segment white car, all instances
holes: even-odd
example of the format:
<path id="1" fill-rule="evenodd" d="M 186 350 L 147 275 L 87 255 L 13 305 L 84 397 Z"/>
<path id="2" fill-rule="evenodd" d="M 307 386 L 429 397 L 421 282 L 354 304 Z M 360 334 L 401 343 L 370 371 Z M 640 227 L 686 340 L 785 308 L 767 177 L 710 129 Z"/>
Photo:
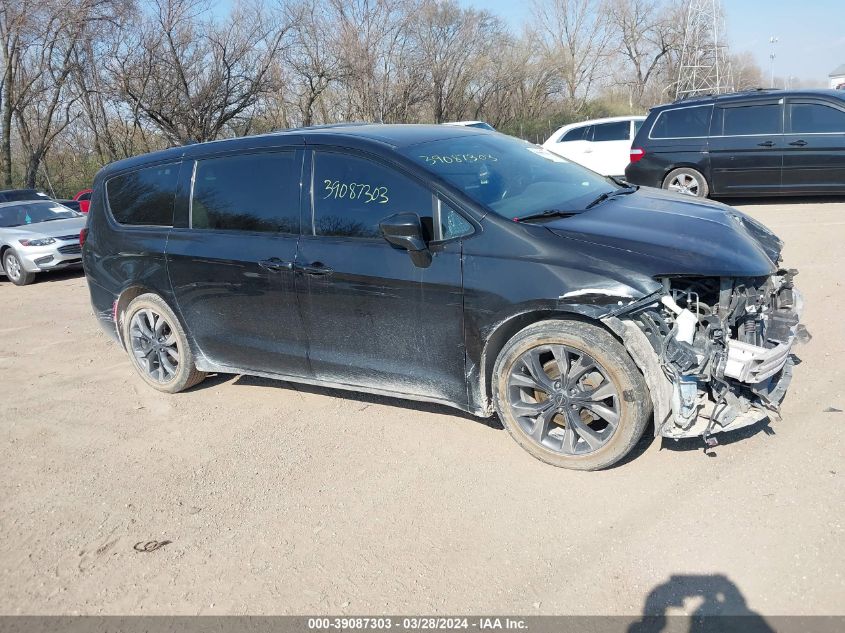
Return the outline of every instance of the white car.
<path id="1" fill-rule="evenodd" d="M 27 285 L 33 281 L 36 273 L 81 266 L 81 256 L 80 233 L 86 225 L 86 216 L 51 200 L 40 199 L 0 203 L 0 260 L 2 268 L 8 279 L 18 286 Z"/>
<path id="2" fill-rule="evenodd" d="M 623 177 L 630 158 L 630 151 L 633 140 L 646 117 L 642 116 L 624 116 L 585 121 L 560 127 L 543 145 L 544 148 L 603 175 L 610 176 Z"/>
<path id="3" fill-rule="evenodd" d="M 443 123 L 443 125 L 450 126 L 470 127 L 475 128 L 482 129 L 490 131 L 496 131 L 494 127 L 487 123 L 482 121 L 459 121 L 457 122 L 451 122 Z"/>

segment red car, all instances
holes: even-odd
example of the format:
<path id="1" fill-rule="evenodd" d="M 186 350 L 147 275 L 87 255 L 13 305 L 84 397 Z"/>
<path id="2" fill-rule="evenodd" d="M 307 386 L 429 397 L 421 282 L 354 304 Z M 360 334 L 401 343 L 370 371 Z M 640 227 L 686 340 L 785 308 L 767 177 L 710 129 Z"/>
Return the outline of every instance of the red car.
<path id="1" fill-rule="evenodd" d="M 73 200 L 78 201 L 80 205 L 80 212 L 86 213 L 89 211 L 91 195 L 92 195 L 92 189 L 88 188 L 80 191 L 73 197 Z"/>

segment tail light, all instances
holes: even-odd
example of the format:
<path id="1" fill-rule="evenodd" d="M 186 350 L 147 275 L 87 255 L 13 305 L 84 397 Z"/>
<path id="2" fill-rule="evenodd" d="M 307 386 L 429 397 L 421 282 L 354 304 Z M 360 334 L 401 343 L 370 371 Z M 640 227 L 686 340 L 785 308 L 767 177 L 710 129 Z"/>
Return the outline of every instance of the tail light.
<path id="1" fill-rule="evenodd" d="M 88 228 L 83 228 L 80 232 L 79 237 L 80 247 L 84 245 L 87 237 L 88 232 Z"/>
<path id="2" fill-rule="evenodd" d="M 641 160 L 645 156 L 645 151 L 641 148 L 631 148 L 630 153 L 630 162 L 635 163 Z"/>

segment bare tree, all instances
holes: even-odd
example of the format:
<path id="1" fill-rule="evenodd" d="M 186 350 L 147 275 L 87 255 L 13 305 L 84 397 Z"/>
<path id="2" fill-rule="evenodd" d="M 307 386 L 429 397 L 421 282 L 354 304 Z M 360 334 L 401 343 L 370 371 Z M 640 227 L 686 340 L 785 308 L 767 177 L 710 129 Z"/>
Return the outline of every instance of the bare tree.
<path id="1" fill-rule="evenodd" d="M 85 38 L 91 37 L 96 24 L 111 17 L 115 3 L 111 0 L 58 0 L 29 3 L 25 0 L 18 15 L 9 20 L 10 11 L 4 11 L 3 28 L 3 41 L 8 44 L 8 52 L 3 52 L 7 76 L 4 121 L 4 137 L 11 132 L 11 115 L 13 115 L 24 156 L 24 183 L 33 188 L 41 164 L 54 141 L 70 124 L 78 114 L 74 108 L 79 95 L 71 89 L 69 78 L 74 69 L 76 49 Z M 4 138 L 3 144 L 5 183 L 11 185 L 11 160 L 8 138 Z"/>
<path id="2" fill-rule="evenodd" d="M 680 45 L 676 38 L 677 32 L 667 14 L 671 15 L 666 4 L 657 0 L 610 0 L 607 6 L 610 25 L 614 32 L 614 39 L 617 43 L 617 51 L 624 62 L 621 66 L 624 75 L 619 82 L 629 87 L 631 106 L 644 106 L 644 93 L 655 77 L 665 65 L 666 57 L 673 49 Z"/>
<path id="3" fill-rule="evenodd" d="M 225 22 L 219 24 L 206 18 L 207 7 L 199 0 L 154 0 L 152 14 L 142 18 L 142 27 L 136 39 L 128 42 L 114 58 L 112 71 L 116 77 L 121 95 L 130 106 L 151 122 L 174 143 L 211 140 L 219 137 L 236 118 L 247 115 L 263 94 L 276 88 L 272 81 L 271 69 L 275 58 L 285 46 L 285 38 L 290 26 L 280 13 L 271 14 L 258 4 L 237 5 Z"/>
<path id="4" fill-rule="evenodd" d="M 535 32 L 539 38 L 551 63 L 558 69 L 563 92 L 571 109 L 576 112 L 581 109 L 591 95 L 591 90 L 601 75 L 601 66 L 611 47 L 611 35 L 606 12 L 602 11 L 598 0 L 536 0 L 533 9 Z"/>
<path id="5" fill-rule="evenodd" d="M 415 41 L 407 35 L 418 5 L 417 0 L 330 0 L 335 17 L 340 44 L 349 72 L 339 99 L 344 102 L 343 117 L 354 120 L 401 122 L 410 120 L 414 107 L 422 101 L 426 93 L 424 70 L 419 60 L 419 51 Z"/>
<path id="6" fill-rule="evenodd" d="M 425 0 L 417 11 L 417 17 L 412 26 L 414 36 L 418 42 L 421 63 L 429 85 L 433 121 L 439 123 L 449 119 L 462 118 L 479 86 L 473 81 L 490 63 L 491 54 L 507 40 L 506 32 L 499 19 L 487 12 L 461 8 L 454 0 Z"/>
<path id="7" fill-rule="evenodd" d="M 291 86 L 287 89 L 292 90 L 301 125 L 308 126 L 314 123 L 316 103 L 331 85 L 349 76 L 349 63 L 343 57 L 339 40 L 335 35 L 336 24 L 329 8 L 323 0 L 306 0 L 293 10 L 295 26 L 292 30 L 292 41 L 284 60 L 288 66 Z"/>

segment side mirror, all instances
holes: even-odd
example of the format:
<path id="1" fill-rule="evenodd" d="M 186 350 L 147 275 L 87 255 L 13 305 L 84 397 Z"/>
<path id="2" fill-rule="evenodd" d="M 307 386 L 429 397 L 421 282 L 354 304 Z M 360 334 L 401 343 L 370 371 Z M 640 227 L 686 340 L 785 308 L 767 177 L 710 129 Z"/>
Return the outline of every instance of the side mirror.
<path id="1" fill-rule="evenodd" d="M 407 250 L 414 264 L 419 267 L 426 268 L 431 264 L 432 256 L 424 239 L 422 227 L 419 216 L 413 213 L 406 212 L 392 215 L 380 222 L 379 227 L 386 241 L 400 248 Z"/>

